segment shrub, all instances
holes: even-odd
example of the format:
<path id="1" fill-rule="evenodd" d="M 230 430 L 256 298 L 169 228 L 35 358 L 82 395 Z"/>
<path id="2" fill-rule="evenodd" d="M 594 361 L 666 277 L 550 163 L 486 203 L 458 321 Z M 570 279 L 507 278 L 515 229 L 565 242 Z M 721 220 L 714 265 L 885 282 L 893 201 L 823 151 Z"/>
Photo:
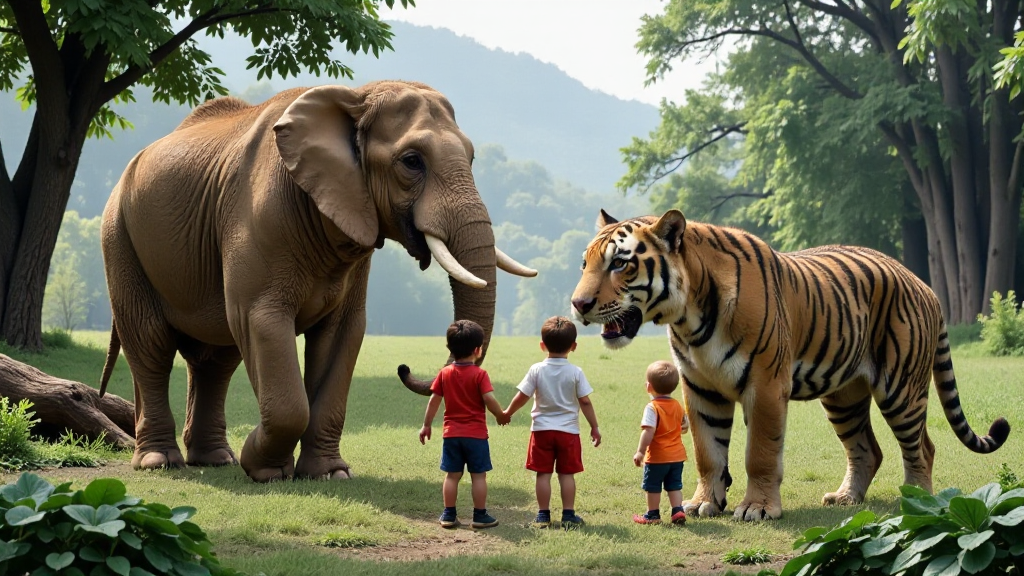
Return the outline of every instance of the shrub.
<path id="1" fill-rule="evenodd" d="M 1006 463 L 1003 463 L 999 471 L 997 471 L 997 479 L 1003 491 L 1007 491 L 1020 488 L 1024 488 L 1024 480 L 1020 479 L 1009 467 Z"/>
<path id="2" fill-rule="evenodd" d="M 23 399 L 16 404 L 12 405 L 8 397 L 0 397 L 0 468 L 8 470 L 18 470 L 28 467 L 35 466 L 38 456 L 30 438 L 31 429 L 38 420 L 33 418 L 35 413 L 30 411 L 32 404 L 29 400 Z"/>
<path id="3" fill-rule="evenodd" d="M 998 292 L 994 292 L 990 301 L 992 311 L 990 316 L 979 315 L 978 320 L 982 325 L 981 336 L 992 354 L 1000 356 L 1010 355 L 1019 356 L 1024 355 L 1024 312 L 1017 303 L 1014 291 L 1009 290 L 1005 298 Z"/>
<path id="4" fill-rule="evenodd" d="M 23 473 L 16 482 L 0 488 L 0 509 L 5 521 L 0 524 L 0 574 L 24 574 L 30 572 L 35 576 L 65 575 L 70 576 L 143 576 L 147 574 L 177 574 L 181 576 L 233 575 L 238 573 L 219 564 L 203 531 L 188 519 L 197 511 L 190 507 L 171 508 L 157 503 L 148 503 L 127 495 L 124 484 L 115 479 L 95 479 L 84 490 L 72 491 L 70 482 L 55 487 L 33 473 Z"/>
<path id="5" fill-rule="evenodd" d="M 722 556 L 722 561 L 727 564 L 738 565 L 747 565 L 772 562 L 772 554 L 767 550 L 763 548 L 753 548 L 755 549 L 733 550 L 727 553 Z"/>
<path id="6" fill-rule="evenodd" d="M 945 576 L 963 573 L 1008 574 L 1008 570 L 1024 563 L 1024 488 L 1003 492 L 999 484 L 991 483 L 966 496 L 953 487 L 933 496 L 916 486 L 903 486 L 900 507 L 903 516 L 879 518 L 869 510 L 861 511 L 832 529 L 818 527 L 808 530 L 794 544 L 803 551 L 784 566 L 781 576 L 821 574 L 839 576 L 845 574 L 927 576 Z"/>
<path id="7" fill-rule="evenodd" d="M 70 330 L 66 330 L 58 328 L 53 328 L 42 333 L 42 340 L 45 348 L 64 349 L 69 349 L 73 347 L 75 343 Z"/>

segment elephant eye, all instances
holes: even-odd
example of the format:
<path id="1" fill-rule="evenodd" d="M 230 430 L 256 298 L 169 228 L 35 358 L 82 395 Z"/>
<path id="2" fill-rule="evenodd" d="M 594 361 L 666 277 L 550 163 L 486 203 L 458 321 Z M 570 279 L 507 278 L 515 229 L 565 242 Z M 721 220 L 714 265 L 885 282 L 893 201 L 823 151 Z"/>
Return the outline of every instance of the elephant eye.
<path id="1" fill-rule="evenodd" d="M 418 153 L 410 153 L 400 158 L 404 166 L 413 171 L 422 171 L 425 167 L 424 163 L 421 157 Z"/>

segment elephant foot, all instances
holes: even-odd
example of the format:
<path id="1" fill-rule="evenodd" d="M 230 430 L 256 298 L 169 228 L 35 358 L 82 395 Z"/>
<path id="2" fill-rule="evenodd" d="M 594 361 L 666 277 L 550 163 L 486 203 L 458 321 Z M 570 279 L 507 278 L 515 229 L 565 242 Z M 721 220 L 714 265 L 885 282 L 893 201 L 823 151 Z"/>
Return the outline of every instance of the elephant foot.
<path id="1" fill-rule="evenodd" d="M 827 493 L 823 496 L 822 503 L 823 506 L 841 506 L 862 504 L 863 498 L 846 491 L 841 490 L 836 492 Z"/>
<path id="2" fill-rule="evenodd" d="M 756 521 L 779 519 L 782 515 L 781 501 L 765 496 L 752 498 L 748 496 L 736 508 L 734 512 L 734 519 L 751 522 Z"/>
<path id="3" fill-rule="evenodd" d="M 184 468 L 186 464 L 179 449 L 171 449 L 164 451 L 155 451 L 141 450 L 137 449 L 132 458 L 132 465 L 134 469 L 143 469 Z"/>
<path id="4" fill-rule="evenodd" d="M 296 477 L 320 480 L 344 480 L 354 478 L 354 472 L 340 456 L 320 457 L 309 457 L 301 454 L 296 464 Z"/>
<path id="5" fill-rule="evenodd" d="M 688 500 L 683 502 L 684 513 L 690 518 L 711 518 L 719 515 L 723 512 L 714 503 L 705 501 Z"/>
<path id="6" fill-rule="evenodd" d="M 214 467 L 232 465 L 237 465 L 238 461 L 230 448 L 226 447 L 219 447 L 202 450 L 198 449 L 188 449 L 187 464 L 191 466 L 201 466 Z"/>

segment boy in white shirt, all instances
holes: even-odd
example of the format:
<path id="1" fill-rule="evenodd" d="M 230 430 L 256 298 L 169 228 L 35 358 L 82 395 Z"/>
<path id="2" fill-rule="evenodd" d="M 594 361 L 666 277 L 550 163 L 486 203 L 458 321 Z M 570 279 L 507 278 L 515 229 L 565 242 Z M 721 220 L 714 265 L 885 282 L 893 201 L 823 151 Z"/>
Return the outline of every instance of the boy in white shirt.
<path id="1" fill-rule="evenodd" d="M 601 438 L 594 409 L 589 397 L 593 390 L 580 368 L 568 362 L 567 355 L 576 349 L 576 327 L 570 319 L 561 316 L 549 318 L 542 326 L 540 348 L 548 354 L 545 360 L 532 366 L 518 386 L 518 391 L 505 412 L 506 420 L 533 398 L 531 434 L 525 468 L 536 472 L 536 493 L 539 511 L 534 523 L 537 528 L 547 528 L 552 524 L 550 512 L 551 480 L 554 471 L 558 474 L 563 509 L 561 524 L 567 530 L 577 528 L 584 523 L 574 510 L 576 488 L 574 475 L 583 471 L 578 413 L 582 411 L 591 428 L 591 440 L 594 447 L 600 446 Z"/>

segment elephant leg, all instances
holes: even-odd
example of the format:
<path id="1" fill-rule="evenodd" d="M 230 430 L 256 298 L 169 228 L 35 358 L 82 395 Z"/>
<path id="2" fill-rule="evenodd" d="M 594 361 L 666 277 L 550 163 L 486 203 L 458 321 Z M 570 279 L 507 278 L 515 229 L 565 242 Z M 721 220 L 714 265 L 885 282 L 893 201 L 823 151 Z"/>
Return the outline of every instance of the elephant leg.
<path id="1" fill-rule="evenodd" d="M 345 305 L 336 310 L 306 333 L 305 364 L 305 379 L 306 393 L 310 401 L 310 418 L 308 427 L 302 437 L 300 454 L 296 466 L 296 475 L 300 477 L 338 479 L 352 478 L 352 471 L 338 451 L 346 414 L 347 400 L 355 365 L 365 331 L 365 304 L 366 284 L 369 272 L 369 258 L 353 272 L 353 285 L 349 290 Z"/>
<path id="2" fill-rule="evenodd" d="M 822 505 L 845 505 L 861 503 L 870 484 L 881 464 L 883 455 L 872 429 L 870 415 L 871 401 L 870 392 L 866 381 L 858 379 L 835 393 L 821 399 L 822 405 L 828 418 L 844 446 L 847 458 L 847 471 L 841 486 L 834 492 L 824 494 Z"/>
<path id="3" fill-rule="evenodd" d="M 781 495 L 781 484 L 783 476 L 783 451 L 788 404 L 791 383 L 781 378 L 765 382 L 761 387 L 752 378 L 742 401 L 747 426 L 746 467 L 748 482 L 745 496 L 733 513 L 736 519 L 751 521 L 780 518 L 782 514 Z"/>
<path id="4" fill-rule="evenodd" d="M 132 461 L 133 468 L 179 468 L 185 465 L 175 436 L 175 424 L 168 397 L 169 378 L 176 352 L 174 331 L 165 319 L 158 296 L 144 273 L 117 212 L 116 204 L 104 225 L 102 240 L 112 314 L 115 320 L 122 348 L 132 375 L 135 394 L 136 446 Z"/>
<path id="5" fill-rule="evenodd" d="M 180 344 L 179 349 L 188 366 L 188 384 L 186 414 L 182 437 L 187 451 L 187 465 L 218 466 L 238 463 L 226 439 L 225 400 L 231 378 L 241 361 L 241 354 L 235 346 L 211 346 L 191 340 Z"/>
<path id="6" fill-rule="evenodd" d="M 240 308 L 229 303 L 229 319 L 259 405 L 260 422 L 248 436 L 243 446 L 239 460 L 244 470 L 255 482 L 266 482 L 291 478 L 294 474 L 294 449 L 306 428 L 309 417 L 309 407 L 304 389 L 296 351 L 294 311 L 277 308 L 274 303 L 259 303 L 241 308 L 245 312 L 231 313 Z"/>
<path id="7" fill-rule="evenodd" d="M 698 479 L 693 497 L 682 504 L 687 515 L 697 517 L 712 517 L 721 514 L 727 506 L 726 492 L 731 484 L 732 480 L 728 470 L 728 454 L 736 403 L 726 399 L 716 392 L 684 378 L 684 391 L 694 448 Z"/>

